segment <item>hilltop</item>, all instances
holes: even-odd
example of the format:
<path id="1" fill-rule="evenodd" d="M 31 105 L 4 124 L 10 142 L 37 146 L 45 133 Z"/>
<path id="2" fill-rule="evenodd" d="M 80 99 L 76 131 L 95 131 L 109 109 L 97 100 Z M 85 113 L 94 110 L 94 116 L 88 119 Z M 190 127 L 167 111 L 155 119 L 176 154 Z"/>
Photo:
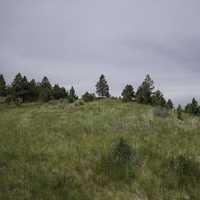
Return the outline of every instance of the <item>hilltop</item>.
<path id="1" fill-rule="evenodd" d="M 184 121 L 178 120 L 176 114 L 171 111 L 167 114 L 162 111 L 158 112 L 151 106 L 134 103 L 123 103 L 118 100 L 103 100 L 86 103 L 81 102 L 70 104 L 62 100 L 45 103 L 30 103 L 19 106 L 11 105 L 0 105 L 0 139 L 1 143 L 0 150 L 0 199 L 68 199 L 72 200 L 93 199 L 112 200 L 121 199 L 147 199 L 151 200 L 172 199 L 199 199 L 200 173 L 199 159 L 200 149 L 199 118 L 184 114 Z M 113 151 L 117 152 L 118 157 L 126 162 L 119 165 L 112 161 Z M 133 155 L 133 160 L 129 159 L 128 154 Z"/>

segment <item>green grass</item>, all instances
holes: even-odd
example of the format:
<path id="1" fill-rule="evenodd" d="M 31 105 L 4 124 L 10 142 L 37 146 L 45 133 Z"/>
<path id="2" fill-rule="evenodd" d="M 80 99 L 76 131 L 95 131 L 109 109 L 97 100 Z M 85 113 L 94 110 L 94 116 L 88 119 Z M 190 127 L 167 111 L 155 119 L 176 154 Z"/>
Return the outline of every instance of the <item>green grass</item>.
<path id="1" fill-rule="evenodd" d="M 125 103 L 115 100 L 102 100 L 78 106 L 61 102 L 53 102 L 45 104 L 24 104 L 18 107 L 11 105 L 0 105 L 0 199 L 5 200 L 11 200 L 15 199 L 20 200 L 26 199 L 41 200 L 55 200 L 59 199 L 80 200 L 126 200 L 130 199 L 141 200 L 178 200 L 189 199 L 200 200 L 200 180 L 198 179 L 200 170 L 200 119 L 186 115 L 184 115 L 184 121 L 177 120 L 175 113 L 171 113 L 168 118 L 161 118 L 154 116 L 152 107 L 133 103 Z M 137 154 L 138 163 L 127 169 L 132 171 L 133 176 L 116 178 L 113 174 L 119 172 L 123 175 L 119 170 L 127 170 L 123 168 L 118 169 L 114 164 L 106 164 L 113 146 L 122 136 Z M 177 167 L 171 167 L 170 163 L 174 163 L 180 155 L 185 156 L 187 169 L 195 173 L 187 173 L 183 174 L 184 184 L 180 183 L 180 175 L 177 171 Z M 112 177 L 105 171 L 112 171 Z"/>

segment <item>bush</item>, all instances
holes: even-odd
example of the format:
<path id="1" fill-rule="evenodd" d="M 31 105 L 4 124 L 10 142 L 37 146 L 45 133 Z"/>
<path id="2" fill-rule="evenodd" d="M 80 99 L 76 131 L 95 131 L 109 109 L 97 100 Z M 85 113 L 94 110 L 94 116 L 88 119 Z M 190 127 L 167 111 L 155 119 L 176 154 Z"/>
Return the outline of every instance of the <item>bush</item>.
<path id="1" fill-rule="evenodd" d="M 159 107 L 155 107 L 153 110 L 153 115 L 159 117 L 163 118 L 167 118 L 169 116 L 169 112 L 168 109 L 167 109 L 163 107 L 157 106 Z"/>
<path id="2" fill-rule="evenodd" d="M 86 93 L 82 95 L 82 99 L 86 102 L 90 102 L 95 100 L 95 94 L 92 94 L 88 92 L 86 92 Z"/>
<path id="3" fill-rule="evenodd" d="M 135 155 L 135 154 L 129 144 L 122 138 L 120 138 L 119 142 L 115 145 L 114 146 L 112 150 L 112 157 L 113 161 L 117 164 L 125 164 L 130 162 L 134 159 Z"/>
<path id="4" fill-rule="evenodd" d="M 108 155 L 107 156 L 103 156 L 101 162 L 101 168 L 107 177 L 114 181 L 129 181 L 135 177 L 136 158 L 136 154 L 134 150 L 132 148 L 127 142 L 127 141 L 122 138 L 120 138 L 120 140 L 115 143 L 112 147 Z"/>

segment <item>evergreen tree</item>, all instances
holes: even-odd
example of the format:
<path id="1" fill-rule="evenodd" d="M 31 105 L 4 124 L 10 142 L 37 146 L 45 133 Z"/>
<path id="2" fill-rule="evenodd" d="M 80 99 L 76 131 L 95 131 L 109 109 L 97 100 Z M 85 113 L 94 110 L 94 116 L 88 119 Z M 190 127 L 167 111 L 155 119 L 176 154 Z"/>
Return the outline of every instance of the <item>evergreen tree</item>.
<path id="1" fill-rule="evenodd" d="M 96 93 L 101 97 L 110 97 L 109 91 L 109 87 L 104 75 L 101 75 L 99 80 L 96 85 Z"/>
<path id="2" fill-rule="evenodd" d="M 92 94 L 88 92 L 86 92 L 86 93 L 82 95 L 82 99 L 86 102 L 89 102 L 94 100 L 95 98 L 95 94 Z"/>
<path id="3" fill-rule="evenodd" d="M 192 112 L 194 115 L 198 115 L 200 110 L 199 109 L 199 105 L 195 98 L 193 98 L 192 101 Z"/>
<path id="4" fill-rule="evenodd" d="M 192 103 L 186 105 L 185 110 L 185 112 L 190 113 L 196 115 L 200 114 L 199 104 L 198 103 L 194 97 L 192 100 Z"/>
<path id="5" fill-rule="evenodd" d="M 72 86 L 69 92 L 69 97 L 68 98 L 70 103 L 72 103 L 79 98 L 76 96 L 76 95 L 74 87 Z"/>
<path id="6" fill-rule="evenodd" d="M 63 98 L 67 96 L 65 88 L 62 87 L 62 89 L 57 83 L 55 86 L 54 84 L 53 91 L 53 95 L 54 99 L 59 99 Z"/>
<path id="7" fill-rule="evenodd" d="M 153 105 L 164 107 L 166 106 L 166 101 L 161 91 L 159 90 L 158 90 L 152 95 L 151 100 Z"/>
<path id="8" fill-rule="evenodd" d="M 29 97 L 30 101 L 34 101 L 38 99 L 39 95 L 39 87 L 34 79 L 32 79 L 29 83 Z"/>
<path id="9" fill-rule="evenodd" d="M 183 120 L 182 113 L 183 110 L 182 109 L 181 105 L 178 105 L 177 112 L 177 117 L 179 120 Z"/>
<path id="10" fill-rule="evenodd" d="M 2 74 L 0 74 L 0 96 L 6 96 L 6 83 L 4 78 Z"/>
<path id="11" fill-rule="evenodd" d="M 122 100 L 125 102 L 133 101 L 131 100 L 134 98 L 135 94 L 134 89 L 132 85 L 126 85 L 123 91 L 122 92 L 122 98 L 123 96 Z"/>
<path id="12" fill-rule="evenodd" d="M 18 73 L 15 77 L 13 82 L 12 85 L 12 94 L 14 97 L 15 98 L 21 98 L 24 103 L 25 99 L 26 101 L 28 97 L 28 81 L 26 77 L 27 76 L 22 77 L 21 73 Z"/>
<path id="13" fill-rule="evenodd" d="M 47 77 L 46 76 L 42 79 L 41 86 L 43 88 L 47 88 L 51 90 L 52 88 L 52 87 Z"/>
<path id="14" fill-rule="evenodd" d="M 22 85 L 21 96 L 23 100 L 23 102 L 26 101 L 30 101 L 31 100 L 30 97 L 29 83 L 25 75 L 22 80 Z"/>
<path id="15" fill-rule="evenodd" d="M 136 93 L 136 98 L 137 102 L 146 104 L 150 104 L 152 103 L 152 99 L 151 99 L 153 92 L 154 87 L 154 83 L 149 74 L 148 74 L 143 82 L 139 87 Z"/>
<path id="16" fill-rule="evenodd" d="M 167 102 L 167 108 L 172 109 L 174 108 L 173 103 L 171 99 L 170 98 Z"/>
<path id="17" fill-rule="evenodd" d="M 47 77 L 45 76 L 42 80 L 41 84 L 40 85 L 40 95 L 39 93 L 40 100 L 44 101 L 45 102 L 49 101 L 52 97 L 52 87 Z"/>

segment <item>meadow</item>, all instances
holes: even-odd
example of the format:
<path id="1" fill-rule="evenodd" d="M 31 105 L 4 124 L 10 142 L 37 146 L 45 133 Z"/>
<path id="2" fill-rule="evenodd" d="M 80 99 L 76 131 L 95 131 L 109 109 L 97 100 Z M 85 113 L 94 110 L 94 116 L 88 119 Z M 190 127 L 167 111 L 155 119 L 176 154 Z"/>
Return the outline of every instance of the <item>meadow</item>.
<path id="1" fill-rule="evenodd" d="M 175 112 L 169 110 L 169 115 L 163 117 L 155 114 L 153 107 L 132 102 L 124 103 L 119 100 L 108 99 L 85 103 L 74 103 L 70 104 L 62 100 L 45 103 L 30 103 L 19 105 L 0 105 L 0 200 L 58 200 L 62 199 L 77 200 L 180 200 L 190 199 L 195 200 L 200 200 L 200 118 L 184 114 L 183 121 L 178 120 Z M 133 154 L 133 160 L 119 164 L 112 161 L 113 149 L 119 144 L 120 140 L 124 141 Z"/>

